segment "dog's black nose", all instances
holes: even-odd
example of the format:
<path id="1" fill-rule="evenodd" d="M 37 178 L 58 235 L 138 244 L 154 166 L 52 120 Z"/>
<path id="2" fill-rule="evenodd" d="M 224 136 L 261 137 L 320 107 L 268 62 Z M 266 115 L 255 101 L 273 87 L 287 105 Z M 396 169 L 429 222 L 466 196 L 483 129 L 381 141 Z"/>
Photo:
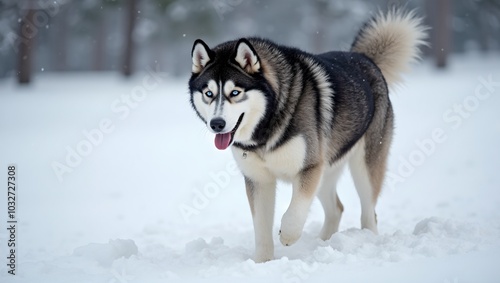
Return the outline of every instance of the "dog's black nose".
<path id="1" fill-rule="evenodd" d="M 226 124 L 225 120 L 221 118 L 215 118 L 210 121 L 210 127 L 216 132 L 221 132 L 224 128 Z"/>

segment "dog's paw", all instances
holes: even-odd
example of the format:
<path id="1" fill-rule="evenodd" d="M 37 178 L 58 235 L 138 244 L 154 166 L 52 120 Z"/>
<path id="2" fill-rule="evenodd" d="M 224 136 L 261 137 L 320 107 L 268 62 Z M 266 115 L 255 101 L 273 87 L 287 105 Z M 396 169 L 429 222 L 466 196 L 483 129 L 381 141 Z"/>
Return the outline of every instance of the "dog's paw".
<path id="1" fill-rule="evenodd" d="M 298 223 L 291 217 L 286 217 L 289 216 L 285 213 L 283 217 L 280 232 L 279 234 L 281 243 L 285 246 L 289 246 L 295 243 L 301 237 L 303 226 Z"/>
<path id="2" fill-rule="evenodd" d="M 255 263 L 263 263 L 274 259 L 273 251 L 265 250 L 263 251 L 256 251 L 254 258 Z"/>
<path id="3" fill-rule="evenodd" d="M 326 222 L 325 222 L 319 235 L 319 238 L 324 241 L 326 241 L 330 239 L 335 232 L 337 232 L 338 228 L 337 228 L 330 223 Z"/>
<path id="4" fill-rule="evenodd" d="M 292 231 L 283 230 L 283 228 L 280 234 L 280 241 L 284 246 L 288 246 L 292 245 L 296 242 L 298 241 L 298 240 L 301 236 L 301 230 L 296 231 L 290 230 Z"/>
<path id="5" fill-rule="evenodd" d="M 273 257 L 272 256 L 264 255 L 255 255 L 254 260 L 255 263 L 263 263 L 273 260 Z"/>

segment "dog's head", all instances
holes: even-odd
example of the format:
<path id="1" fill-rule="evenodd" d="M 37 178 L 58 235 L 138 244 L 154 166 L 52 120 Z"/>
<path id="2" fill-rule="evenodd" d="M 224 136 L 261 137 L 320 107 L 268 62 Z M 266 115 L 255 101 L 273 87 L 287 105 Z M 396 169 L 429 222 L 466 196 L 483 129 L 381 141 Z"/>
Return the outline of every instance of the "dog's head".
<path id="1" fill-rule="evenodd" d="M 267 86 L 262 73 L 261 62 L 255 49 L 248 40 L 242 39 L 221 44 L 212 50 L 203 40 L 198 39 L 194 43 L 192 50 L 192 75 L 189 82 L 190 98 L 193 108 L 211 132 L 215 133 L 215 146 L 221 150 L 228 148 L 233 142 L 237 142 L 251 145 L 253 132 L 265 114 L 268 102 L 265 94 Z"/>

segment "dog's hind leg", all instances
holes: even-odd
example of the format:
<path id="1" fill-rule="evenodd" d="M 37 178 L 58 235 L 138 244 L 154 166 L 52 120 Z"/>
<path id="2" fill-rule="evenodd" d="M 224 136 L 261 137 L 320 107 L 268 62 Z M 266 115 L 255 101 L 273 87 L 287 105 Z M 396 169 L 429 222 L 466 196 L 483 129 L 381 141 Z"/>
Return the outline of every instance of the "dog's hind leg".
<path id="1" fill-rule="evenodd" d="M 376 92 L 375 99 L 375 113 L 372 121 L 364 136 L 357 144 L 349 163 L 351 172 L 361 203 L 362 210 L 361 221 L 362 228 L 367 228 L 377 234 L 377 221 L 375 211 L 375 206 L 382 187 L 387 167 L 386 168 L 389 150 L 392 140 L 394 117 L 392 107 L 387 95 L 387 90 L 383 82 L 379 82 L 379 84 L 373 87 Z"/>
<path id="2" fill-rule="evenodd" d="M 322 182 L 317 195 L 324 209 L 325 217 L 323 227 L 320 233 L 320 238 L 325 241 L 331 238 L 331 237 L 338 229 L 343 210 L 343 206 L 336 191 L 337 182 L 345 166 L 345 162 L 342 161 L 340 164 L 335 164 L 325 170 L 323 175 Z"/>
<path id="3" fill-rule="evenodd" d="M 392 138 L 394 121 L 394 116 L 391 104 L 389 99 L 387 86 L 382 76 L 377 68 L 367 65 L 366 68 L 367 74 L 370 79 L 374 106 L 373 104 L 374 111 L 372 119 L 368 128 L 361 139 L 356 144 L 350 157 L 349 165 L 356 189 L 360 198 L 362 211 L 361 216 L 361 226 L 377 233 L 377 221 L 375 212 L 375 208 L 379 194 L 380 194 L 386 171 L 387 159 Z"/>
<path id="4" fill-rule="evenodd" d="M 369 168 L 367 161 L 365 150 L 365 140 L 361 139 L 358 143 L 349 161 L 349 165 L 356 189 L 360 199 L 362 212 L 361 215 L 361 227 L 364 229 L 368 229 L 376 234 L 378 233 L 375 209 L 378 196 L 381 188 L 382 182 L 377 182 L 375 176 L 372 176 L 373 168 Z"/>

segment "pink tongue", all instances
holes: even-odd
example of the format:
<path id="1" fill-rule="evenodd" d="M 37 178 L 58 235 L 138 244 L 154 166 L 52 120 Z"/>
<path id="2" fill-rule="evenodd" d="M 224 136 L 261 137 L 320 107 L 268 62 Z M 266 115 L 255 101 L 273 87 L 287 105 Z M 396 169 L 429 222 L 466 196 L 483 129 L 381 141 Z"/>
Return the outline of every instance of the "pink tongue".
<path id="1" fill-rule="evenodd" d="M 231 139 L 231 133 L 228 133 L 224 134 L 216 134 L 215 139 L 215 145 L 217 149 L 221 150 L 225 150 L 229 146 Z"/>

